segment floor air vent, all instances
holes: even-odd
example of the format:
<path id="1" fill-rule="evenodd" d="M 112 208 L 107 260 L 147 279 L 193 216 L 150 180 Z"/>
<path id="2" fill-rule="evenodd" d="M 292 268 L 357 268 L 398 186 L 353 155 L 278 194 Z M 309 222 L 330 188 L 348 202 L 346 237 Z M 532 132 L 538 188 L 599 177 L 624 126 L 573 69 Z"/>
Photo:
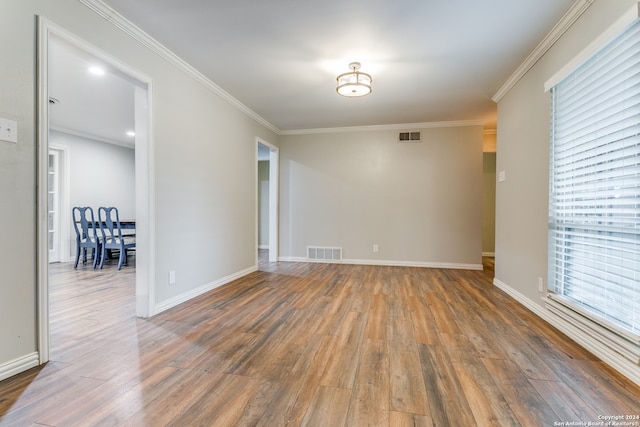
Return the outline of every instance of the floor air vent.
<path id="1" fill-rule="evenodd" d="M 342 260 L 342 248 L 332 247 L 318 247 L 308 246 L 307 249 L 307 257 L 309 260 L 324 261 L 337 261 Z"/>

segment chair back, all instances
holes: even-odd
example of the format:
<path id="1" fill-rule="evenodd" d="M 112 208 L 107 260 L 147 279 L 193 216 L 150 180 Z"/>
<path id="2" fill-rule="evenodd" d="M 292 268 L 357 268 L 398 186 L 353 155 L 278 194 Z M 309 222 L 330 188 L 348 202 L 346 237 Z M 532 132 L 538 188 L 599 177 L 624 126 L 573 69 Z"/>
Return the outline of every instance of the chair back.
<path id="1" fill-rule="evenodd" d="M 76 235 L 76 241 L 79 245 L 82 243 L 89 243 L 93 244 L 96 243 L 98 237 L 98 233 L 95 225 L 94 212 L 91 207 L 75 207 L 72 209 L 73 223 Z"/>
<path id="2" fill-rule="evenodd" d="M 116 207 L 99 207 L 98 212 L 100 226 L 103 242 L 107 247 L 113 244 L 120 245 L 123 241 L 122 231 L 120 224 L 118 211 Z"/>

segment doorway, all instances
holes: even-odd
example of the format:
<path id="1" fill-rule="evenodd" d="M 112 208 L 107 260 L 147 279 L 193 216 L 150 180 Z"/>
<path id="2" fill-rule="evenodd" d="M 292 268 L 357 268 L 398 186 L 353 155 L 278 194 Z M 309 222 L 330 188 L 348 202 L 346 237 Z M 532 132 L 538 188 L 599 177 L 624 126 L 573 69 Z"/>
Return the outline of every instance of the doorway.
<path id="1" fill-rule="evenodd" d="M 65 247 L 64 240 L 70 241 L 70 234 L 64 238 L 65 220 L 71 229 L 71 215 L 64 212 L 71 209 L 68 192 L 63 199 L 60 189 L 56 190 L 59 196 L 50 198 L 49 190 L 50 162 L 57 162 L 58 173 L 51 175 L 60 183 L 60 154 L 50 142 L 50 103 L 60 100 L 51 97 L 51 65 L 56 59 L 54 45 L 59 43 L 81 54 L 75 66 L 88 71 L 90 61 L 97 60 L 110 72 L 127 81 L 130 88 L 130 105 L 117 107 L 117 112 L 121 108 L 129 110 L 134 119 L 131 131 L 135 133 L 135 158 L 133 162 L 136 171 L 142 171 L 146 173 L 134 173 L 130 184 L 135 190 L 132 210 L 136 219 L 136 243 L 137 247 L 135 280 L 136 314 L 141 317 L 150 317 L 153 313 L 153 287 L 148 285 L 153 282 L 153 261 L 152 245 L 153 213 L 151 201 L 153 196 L 152 179 L 151 139 L 149 135 L 151 83 L 150 79 L 44 18 L 38 17 L 38 24 L 38 179 L 38 191 L 37 195 L 38 225 L 38 343 L 39 363 L 46 363 L 49 359 L 49 262 L 56 254 L 50 251 L 49 238 L 62 239 L 60 259 L 69 258 L 69 245 Z M 76 88 L 69 97 L 71 103 L 81 109 L 87 107 L 74 97 L 84 95 Z M 60 214 L 52 217 L 51 224 L 59 224 L 54 234 L 49 233 L 50 213 L 56 211 Z M 93 96 L 93 102 L 104 103 L 117 96 Z M 66 134 L 75 133 L 74 137 L 84 138 L 83 131 L 66 129 Z M 57 122 L 59 128 L 69 128 L 69 124 Z M 118 139 L 104 135 L 105 139 L 116 141 Z M 91 174 L 82 178 L 89 180 L 93 178 Z M 76 79 L 71 85 L 79 84 Z"/>
<path id="2" fill-rule="evenodd" d="M 268 262 L 277 262 L 279 256 L 278 252 L 279 248 L 278 240 L 279 190 L 279 151 L 277 147 L 259 138 L 256 138 L 257 176 L 256 182 L 257 188 L 257 238 L 256 265 L 258 265 L 258 250 L 268 250 Z"/>

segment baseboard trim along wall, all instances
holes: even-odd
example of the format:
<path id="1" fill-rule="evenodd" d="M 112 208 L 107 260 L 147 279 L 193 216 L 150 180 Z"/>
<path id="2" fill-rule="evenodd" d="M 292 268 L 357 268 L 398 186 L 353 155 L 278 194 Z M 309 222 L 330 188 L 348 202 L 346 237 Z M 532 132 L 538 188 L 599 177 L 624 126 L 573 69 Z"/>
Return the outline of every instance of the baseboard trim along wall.
<path id="1" fill-rule="evenodd" d="M 618 354 L 595 338 L 564 319 L 555 315 L 519 292 L 498 279 L 494 278 L 493 282 L 494 286 L 498 287 L 535 314 L 563 333 L 629 379 L 640 386 L 640 371 L 639 366 L 633 363 L 623 356 Z"/>
<path id="2" fill-rule="evenodd" d="M 166 300 L 159 303 L 154 306 L 154 315 L 158 314 L 189 300 L 230 282 L 245 276 L 253 272 L 257 271 L 257 266 L 252 266 L 252 267 L 224 277 L 196 288 L 189 291 Z"/>
<path id="3" fill-rule="evenodd" d="M 353 259 L 346 259 L 329 261 L 323 260 L 313 260 L 303 257 L 279 257 L 278 261 L 287 262 L 318 263 L 330 263 L 343 264 L 364 265 L 387 266 L 410 267 L 437 268 L 450 269 L 483 270 L 482 264 L 447 263 L 441 262 L 427 262 L 405 261 L 379 260 Z"/>
<path id="4" fill-rule="evenodd" d="M 27 370 L 39 365 L 39 354 L 36 352 L 29 354 L 0 365 L 0 381 Z"/>

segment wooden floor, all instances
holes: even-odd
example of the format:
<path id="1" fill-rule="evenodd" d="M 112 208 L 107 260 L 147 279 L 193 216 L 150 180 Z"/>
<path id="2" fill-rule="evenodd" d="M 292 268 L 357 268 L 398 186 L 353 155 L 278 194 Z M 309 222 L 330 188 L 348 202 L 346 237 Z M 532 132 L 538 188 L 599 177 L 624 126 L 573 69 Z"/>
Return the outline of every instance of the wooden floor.
<path id="1" fill-rule="evenodd" d="M 134 265 L 116 271 L 114 264 L 100 271 L 64 264 L 51 266 L 51 361 L 46 365 L 0 382 L 0 426 L 302 426 L 551 426 L 600 421 L 599 416 L 640 415 L 640 389 L 522 307 L 492 284 L 493 268 L 489 258 L 484 272 L 419 268 L 264 262 L 262 256 L 259 271 L 149 319 L 137 319 L 134 314 Z"/>

